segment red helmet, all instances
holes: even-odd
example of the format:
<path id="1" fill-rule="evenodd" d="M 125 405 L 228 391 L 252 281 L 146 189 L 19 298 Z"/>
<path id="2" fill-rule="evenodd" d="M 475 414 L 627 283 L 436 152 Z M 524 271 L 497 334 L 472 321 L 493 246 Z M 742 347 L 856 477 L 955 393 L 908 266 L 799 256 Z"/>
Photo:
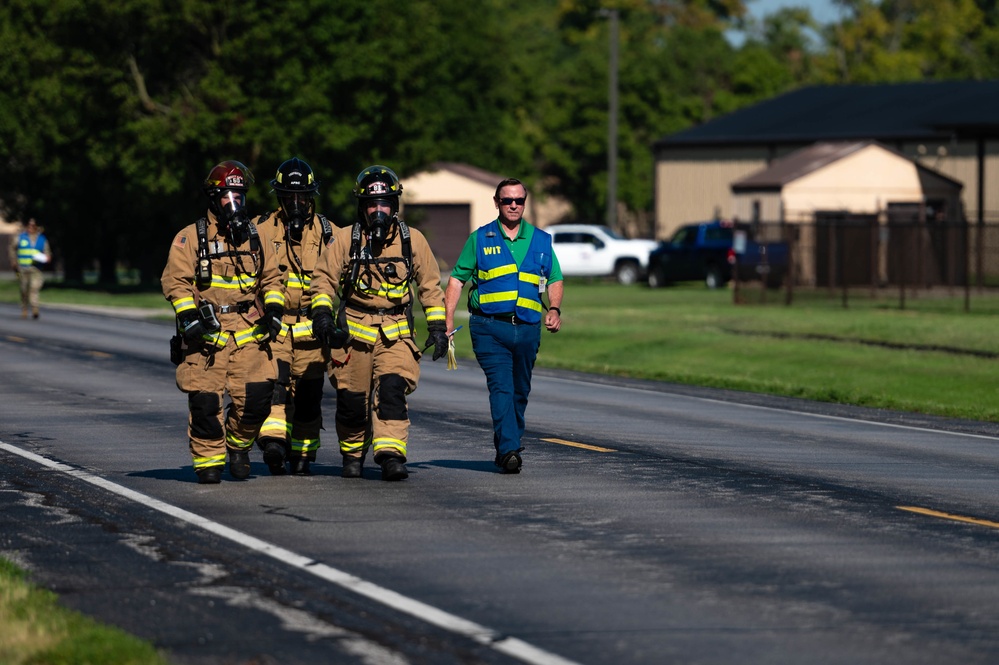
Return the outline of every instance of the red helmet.
<path id="1" fill-rule="evenodd" d="M 204 181 L 204 191 L 213 200 L 219 191 L 230 189 L 246 192 L 255 181 L 251 170 L 239 161 L 227 160 L 213 167 Z"/>

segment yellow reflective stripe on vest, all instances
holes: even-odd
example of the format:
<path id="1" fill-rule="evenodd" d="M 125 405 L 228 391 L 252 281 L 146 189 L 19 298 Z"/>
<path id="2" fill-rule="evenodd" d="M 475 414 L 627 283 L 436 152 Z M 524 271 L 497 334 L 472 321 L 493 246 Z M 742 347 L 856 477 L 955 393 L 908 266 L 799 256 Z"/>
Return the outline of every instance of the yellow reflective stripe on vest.
<path id="1" fill-rule="evenodd" d="M 303 321 L 291 325 L 290 327 L 293 339 L 299 339 L 312 337 L 312 325 L 311 321 Z"/>
<path id="2" fill-rule="evenodd" d="M 187 311 L 196 309 L 193 297 L 186 297 L 182 298 L 178 298 L 172 302 L 176 314 L 180 314 Z"/>
<path id="3" fill-rule="evenodd" d="M 246 344 L 252 342 L 258 342 L 269 335 L 267 331 L 255 326 L 238 331 L 233 334 L 237 347 L 241 347 Z"/>
<path id="4" fill-rule="evenodd" d="M 480 293 L 479 298 L 480 303 L 512 302 L 516 302 L 518 295 L 518 291 L 503 291 L 505 292 L 491 293 L 486 294 Z"/>
<path id="5" fill-rule="evenodd" d="M 520 272 L 519 277 L 520 281 L 529 283 L 535 285 L 540 285 L 540 276 L 532 273 Z"/>
<path id="6" fill-rule="evenodd" d="M 348 320 L 348 330 L 351 335 L 359 340 L 374 344 L 377 340 L 378 333 L 377 329 L 365 326 L 350 320 Z"/>
<path id="7" fill-rule="evenodd" d="M 255 276 L 247 275 L 239 275 L 228 277 L 213 273 L 212 278 L 211 286 L 215 288 L 249 290 L 256 286 L 256 280 Z"/>
<path id="8" fill-rule="evenodd" d="M 407 320 L 403 319 L 391 324 L 383 324 L 381 328 L 387 339 L 392 340 L 398 339 L 402 337 L 408 337 L 410 334 L 410 329 Z"/>
<path id="9" fill-rule="evenodd" d="M 203 339 L 207 342 L 219 348 L 223 348 L 227 344 L 230 337 L 230 333 L 223 331 L 212 333 L 207 333 L 203 335 Z"/>
<path id="10" fill-rule="evenodd" d="M 523 308 L 541 312 L 542 307 L 540 302 L 525 298 L 518 298 L 516 305 Z"/>
<path id="11" fill-rule="evenodd" d="M 487 271 L 479 270 L 478 273 L 478 278 L 480 281 L 484 281 L 517 272 L 518 270 L 516 264 L 507 264 Z"/>
<path id="12" fill-rule="evenodd" d="M 397 299 L 406 295 L 409 291 L 409 284 L 408 280 L 403 284 L 396 285 L 383 282 L 377 289 L 364 285 L 358 285 L 357 290 L 365 294 L 373 296 L 379 296 L 384 298 Z"/>
<path id="13" fill-rule="evenodd" d="M 311 286 L 311 276 L 294 273 L 292 272 L 287 274 L 286 286 L 293 289 L 306 290 Z"/>

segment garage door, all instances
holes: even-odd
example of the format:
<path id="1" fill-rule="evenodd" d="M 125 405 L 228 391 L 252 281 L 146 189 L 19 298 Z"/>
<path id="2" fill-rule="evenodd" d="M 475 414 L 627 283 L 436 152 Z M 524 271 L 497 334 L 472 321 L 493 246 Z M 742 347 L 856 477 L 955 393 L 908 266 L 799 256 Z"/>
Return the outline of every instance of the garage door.
<path id="1" fill-rule="evenodd" d="M 403 215 L 406 222 L 424 233 L 435 255 L 448 269 L 454 265 L 469 235 L 470 213 L 470 206 L 466 204 L 441 205 L 431 204 L 411 204 L 406 206 Z"/>

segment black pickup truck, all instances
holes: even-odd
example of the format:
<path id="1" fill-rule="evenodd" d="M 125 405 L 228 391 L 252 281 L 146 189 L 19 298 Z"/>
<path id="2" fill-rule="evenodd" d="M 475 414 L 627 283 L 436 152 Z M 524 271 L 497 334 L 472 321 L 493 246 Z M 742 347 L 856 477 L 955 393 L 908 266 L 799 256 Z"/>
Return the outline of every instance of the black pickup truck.
<path id="1" fill-rule="evenodd" d="M 786 243 L 756 243 L 752 238 L 750 225 L 719 220 L 684 225 L 678 229 L 670 240 L 662 243 L 649 255 L 648 283 L 651 288 L 684 281 L 703 281 L 710 288 L 717 288 L 727 284 L 736 273 L 740 281 L 764 280 L 768 287 L 779 287 L 788 271 L 788 247 Z"/>

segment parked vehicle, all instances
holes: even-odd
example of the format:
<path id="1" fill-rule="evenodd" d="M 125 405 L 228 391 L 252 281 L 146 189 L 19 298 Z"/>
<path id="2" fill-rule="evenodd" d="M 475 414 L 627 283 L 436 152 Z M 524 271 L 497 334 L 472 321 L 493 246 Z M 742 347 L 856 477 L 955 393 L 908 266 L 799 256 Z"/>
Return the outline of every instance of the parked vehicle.
<path id="1" fill-rule="evenodd" d="M 606 226 L 579 224 L 557 224 L 544 229 L 553 236 L 553 248 L 564 276 L 584 276 L 595 277 L 614 276 L 620 284 L 631 284 L 643 279 L 647 272 L 649 253 L 658 246 L 653 240 L 623 238 Z"/>
<path id="2" fill-rule="evenodd" d="M 736 269 L 740 281 L 764 280 L 767 286 L 775 288 L 781 284 L 787 272 L 788 260 L 788 247 L 786 243 L 757 243 L 752 238 L 750 225 L 719 220 L 684 225 L 676 231 L 671 239 L 658 246 L 650 255 L 648 274 L 649 287 L 658 287 L 677 282 L 703 280 L 708 288 L 718 288 L 730 281 Z"/>

